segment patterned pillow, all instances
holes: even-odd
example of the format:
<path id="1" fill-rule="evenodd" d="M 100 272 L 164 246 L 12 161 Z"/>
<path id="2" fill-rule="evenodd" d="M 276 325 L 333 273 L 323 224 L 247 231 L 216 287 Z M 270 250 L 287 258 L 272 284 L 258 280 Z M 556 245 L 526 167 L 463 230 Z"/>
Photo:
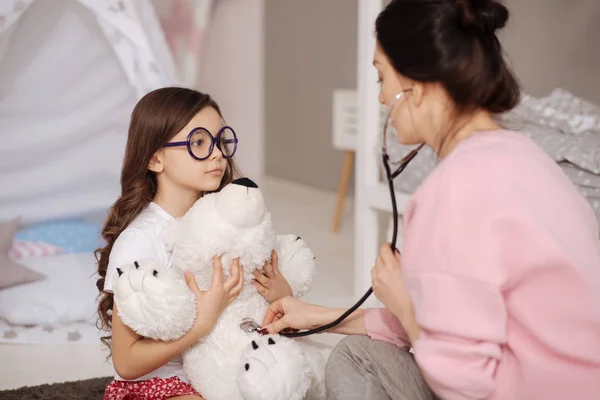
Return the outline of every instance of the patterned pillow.
<path id="1" fill-rule="evenodd" d="M 63 250 L 59 247 L 45 242 L 37 242 L 21 240 L 15 240 L 13 243 L 11 248 L 8 253 L 9 256 L 14 259 L 21 259 L 28 258 L 49 256 L 61 254 Z"/>
<path id="2" fill-rule="evenodd" d="M 58 247 L 66 254 L 71 253 L 92 252 L 103 245 L 100 234 L 102 228 L 100 224 L 81 220 L 69 219 L 57 220 L 39 223 L 25 228 L 15 235 L 15 239 L 24 241 L 35 242 L 41 242 Z"/>
<path id="3" fill-rule="evenodd" d="M 8 253 L 12 246 L 14 234 L 20 226 L 20 218 L 15 218 L 8 221 L 4 221 L 0 222 L 0 289 L 3 289 L 22 284 L 35 282 L 43 279 L 45 276 L 17 262 L 9 257 Z"/>

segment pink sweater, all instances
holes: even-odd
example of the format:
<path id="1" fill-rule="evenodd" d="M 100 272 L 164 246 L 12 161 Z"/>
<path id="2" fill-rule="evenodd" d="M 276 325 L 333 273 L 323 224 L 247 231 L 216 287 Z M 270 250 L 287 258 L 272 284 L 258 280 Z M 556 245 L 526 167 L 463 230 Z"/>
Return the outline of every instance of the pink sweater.
<path id="1" fill-rule="evenodd" d="M 596 220 L 591 208 L 554 161 L 522 134 L 505 131 L 479 133 L 461 142 L 449 156 L 438 165 L 414 195 L 406 212 L 404 226 L 405 243 L 402 258 L 402 271 L 422 335 L 413 345 L 416 360 L 426 380 L 434 392 L 444 400 L 471 399 L 518 400 L 522 399 L 565 400 L 600 399 L 600 255 Z M 366 312 L 366 328 L 371 337 L 405 347 L 411 346 L 398 320 L 386 309 L 371 309 Z"/>

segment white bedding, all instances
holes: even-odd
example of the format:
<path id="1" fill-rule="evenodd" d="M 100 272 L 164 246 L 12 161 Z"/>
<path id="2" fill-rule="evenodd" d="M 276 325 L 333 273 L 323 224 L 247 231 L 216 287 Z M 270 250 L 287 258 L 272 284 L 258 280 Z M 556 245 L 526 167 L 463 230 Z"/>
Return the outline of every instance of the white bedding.
<path id="1" fill-rule="evenodd" d="M 95 325 L 90 323 L 74 323 L 54 326 L 48 325 L 23 326 L 10 324 L 3 319 L 0 319 L 0 343 L 4 344 L 23 345 L 78 345 L 99 344 L 101 335 Z"/>
<path id="2" fill-rule="evenodd" d="M 107 350 L 100 341 L 101 334 L 95 325 L 96 302 L 97 290 L 95 286 L 96 277 L 95 273 L 96 267 L 94 255 L 91 252 L 25 259 L 19 261 L 46 275 L 45 279 L 37 282 L 0 290 L 0 360 L 5 361 L 0 364 L 0 390 L 12 389 L 24 386 L 109 376 L 113 373 Z"/>
<path id="3" fill-rule="evenodd" d="M 578 97 L 563 89 L 557 88 L 545 97 L 538 98 L 525 94 L 521 102 L 516 108 L 505 114 L 496 117 L 500 125 L 508 129 L 522 132 L 529 137 L 554 159 L 593 207 L 600 223 L 600 108 L 594 104 Z M 396 189 L 407 194 L 414 193 L 438 161 L 430 148 L 425 147 L 410 164 L 402 175 L 394 183 Z M 395 139 L 393 129 L 388 140 L 388 152 L 392 160 L 399 160 L 414 147 L 401 145 Z M 379 146 L 376 151 L 380 152 Z"/>
<path id="4" fill-rule="evenodd" d="M 83 253 L 63 254 L 52 256 L 23 259 L 20 262 L 45 276 L 42 280 L 30 283 L 18 285 L 0 290 L 0 319 L 14 325 L 32 325 L 55 326 L 77 322 L 83 322 L 94 323 L 95 319 L 98 292 L 96 288 L 96 264 L 93 252 Z"/>

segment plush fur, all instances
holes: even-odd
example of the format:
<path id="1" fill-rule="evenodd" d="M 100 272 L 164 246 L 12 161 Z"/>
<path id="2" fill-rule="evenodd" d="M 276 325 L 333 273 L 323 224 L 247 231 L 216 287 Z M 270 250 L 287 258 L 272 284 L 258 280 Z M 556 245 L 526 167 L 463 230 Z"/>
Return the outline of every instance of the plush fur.
<path id="1" fill-rule="evenodd" d="M 231 261 L 239 256 L 244 275 L 244 287 L 238 297 L 224 310 L 212 332 L 190 347 L 183 355 L 185 371 L 191 383 L 207 400 L 228 399 L 264 400 L 313 398 L 324 399 L 324 365 L 330 349 L 306 339 L 291 339 L 280 336 L 262 336 L 241 330 L 239 325 L 243 318 L 251 318 L 261 323 L 269 305 L 251 284 L 253 269 L 261 269 L 274 248 L 278 254 L 280 271 L 289 282 L 295 296 L 300 297 L 309 290 L 315 271 L 314 255 L 302 239 L 294 235 L 275 235 L 261 192 L 252 181 L 243 177 L 218 192 L 204 196 L 181 218 L 175 221 L 164 232 L 165 243 L 172 252 L 173 267 L 168 272 L 149 260 L 123 267 L 114 289 L 119 314 L 125 323 L 141 335 L 162 340 L 171 340 L 183 336 L 193 324 L 195 316 L 195 305 L 183 278 L 183 271 L 192 271 L 201 290 L 208 290 L 212 280 L 213 256 L 221 255 L 225 278 L 229 277 Z"/>
<path id="2" fill-rule="evenodd" d="M 184 333 L 190 330 L 195 320 L 195 298 L 188 288 L 181 274 L 173 269 L 165 269 L 160 262 L 153 260 L 141 260 L 131 264 L 122 266 L 116 270 L 119 276 L 113 289 L 114 297 L 119 309 L 119 315 L 124 323 L 142 336 L 168 341 L 178 339 Z"/>

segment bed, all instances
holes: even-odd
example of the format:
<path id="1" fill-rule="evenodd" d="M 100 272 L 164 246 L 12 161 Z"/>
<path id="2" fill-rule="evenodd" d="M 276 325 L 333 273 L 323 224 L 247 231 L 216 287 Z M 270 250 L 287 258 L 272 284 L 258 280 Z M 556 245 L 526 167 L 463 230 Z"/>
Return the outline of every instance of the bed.
<path id="1" fill-rule="evenodd" d="M 508 129 L 523 131 L 549 153 L 589 201 L 600 222 L 600 106 L 600 48 L 596 45 L 600 40 L 600 30 L 595 23 L 600 16 L 600 3 L 594 0 L 583 0 L 572 4 L 558 0 L 533 0 L 526 2 L 507 0 L 505 3 L 513 14 L 501 37 L 508 60 L 521 82 L 525 94 L 521 103 L 516 109 L 506 114 L 496 116 L 498 123 Z M 370 63 L 376 42 L 372 33 L 373 23 L 386 1 L 359 0 L 357 97 L 358 101 L 358 129 L 356 150 L 355 219 L 355 243 L 362 244 L 355 247 L 354 296 L 360 296 L 371 284 L 370 270 L 381 242 L 390 239 L 391 207 L 387 185 L 383 181 L 380 151 L 380 138 L 372 132 L 380 132 L 381 108 L 377 101 L 379 89 L 375 70 Z M 410 197 L 435 165 L 436 159 L 430 149 L 423 149 L 394 183 L 400 215 L 406 206 Z M 396 140 L 388 140 L 392 159 L 400 160 L 412 148 L 397 144 Z M 366 305 L 377 305 L 376 299 L 369 299 Z M 403 245 L 400 233 L 398 246 Z"/>
<path id="2" fill-rule="evenodd" d="M 518 106 L 506 114 L 495 116 L 497 123 L 507 129 L 523 132 L 537 144 L 559 164 L 565 173 L 579 189 L 582 195 L 588 199 L 600 222 L 600 107 L 577 96 L 559 87 L 546 96 L 539 98 L 526 94 Z M 401 179 L 395 181 L 395 188 L 404 193 L 413 193 L 436 164 L 436 157 L 428 147 L 406 169 Z M 391 159 L 401 159 L 412 147 L 399 144 L 391 134 L 388 140 Z"/>
<path id="3" fill-rule="evenodd" d="M 101 345 L 99 331 L 96 327 L 96 303 L 95 272 L 96 266 L 92 252 L 80 252 L 19 259 L 20 263 L 30 269 L 43 275 L 43 279 L 6 288 L 0 290 L 0 359 L 9 361 L 0 365 L 0 390 L 17 388 L 21 386 L 107 376 L 113 375 L 110 362 L 106 360 L 107 352 Z"/>

